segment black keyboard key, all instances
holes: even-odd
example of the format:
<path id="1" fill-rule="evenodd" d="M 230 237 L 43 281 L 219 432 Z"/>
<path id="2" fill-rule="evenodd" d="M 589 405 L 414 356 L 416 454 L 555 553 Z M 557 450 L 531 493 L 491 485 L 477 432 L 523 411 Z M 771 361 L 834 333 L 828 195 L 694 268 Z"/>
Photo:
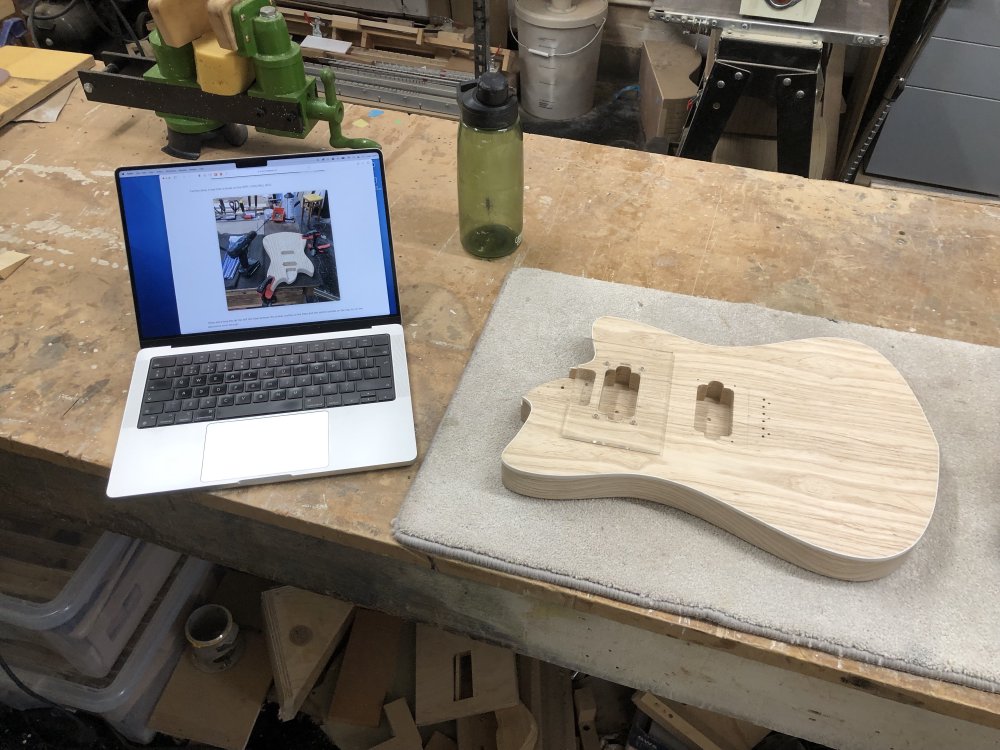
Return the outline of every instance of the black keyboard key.
<path id="1" fill-rule="evenodd" d="M 369 395 L 361 395 L 360 400 L 361 403 L 373 403 L 377 401 L 377 396 L 373 393 Z"/>
<path id="2" fill-rule="evenodd" d="M 252 401 L 252 393 L 241 393 L 236 396 L 236 406 L 250 404 Z"/>
<path id="3" fill-rule="evenodd" d="M 161 379 L 165 377 L 165 369 L 161 368 L 157 369 L 155 368 L 149 370 L 148 377 L 148 381 L 152 381 Z"/>
<path id="4" fill-rule="evenodd" d="M 324 347 L 323 342 L 313 342 L 309 344 L 308 351 L 314 353 L 323 351 Z"/>
<path id="5" fill-rule="evenodd" d="M 225 373 L 232 372 L 234 369 L 234 363 L 227 360 L 223 362 L 218 363 L 217 371 Z"/>
<path id="6" fill-rule="evenodd" d="M 303 400 L 303 409 L 310 409 L 323 408 L 325 405 L 325 399 L 321 396 L 316 396 L 314 397 L 308 397 Z"/>
<path id="7" fill-rule="evenodd" d="M 214 411 L 217 419 L 224 419 L 275 414 L 296 411 L 300 411 L 302 407 L 301 399 L 286 399 L 279 401 L 272 401 L 239 405 L 228 407 L 219 407 Z"/>
<path id="8" fill-rule="evenodd" d="M 300 364 L 314 364 L 317 360 L 315 353 L 308 353 L 301 355 L 300 360 Z"/>
<path id="9" fill-rule="evenodd" d="M 227 387 L 226 394 L 235 394 L 244 392 L 244 385 L 241 381 L 237 383 L 229 383 Z"/>
<path id="10" fill-rule="evenodd" d="M 270 401 L 278 401 L 286 399 L 287 393 L 285 389 L 278 389 L 270 392 Z"/>
<path id="11" fill-rule="evenodd" d="M 210 395 L 217 396 L 224 395 L 226 392 L 226 386 L 223 384 L 218 384 L 210 386 Z"/>
<path id="12" fill-rule="evenodd" d="M 177 356 L 176 361 L 176 365 L 184 367 L 185 366 L 190 366 L 193 362 L 193 355 L 188 354 L 186 355 L 181 355 Z"/>
<path id="13" fill-rule="evenodd" d="M 186 388 L 179 388 L 175 390 L 173 395 L 175 399 L 180 399 L 180 400 L 192 398 L 193 394 L 193 390 L 190 388 L 184 387 Z"/>
<path id="14" fill-rule="evenodd" d="M 202 398 L 210 395 L 210 388 L 207 386 L 201 386 L 193 389 L 193 394 L 192 394 L 194 398 Z"/>
<path id="15" fill-rule="evenodd" d="M 321 395 L 321 387 L 316 385 L 311 385 L 303 388 L 303 396 L 307 398 L 319 396 Z"/>
<path id="16" fill-rule="evenodd" d="M 362 358 L 366 356 L 364 349 L 360 348 L 355 348 L 351 350 L 351 357 L 357 359 Z"/>
<path id="17" fill-rule="evenodd" d="M 341 349 L 353 349 L 357 347 L 357 339 L 352 338 L 341 340 Z"/>
<path id="18" fill-rule="evenodd" d="M 288 389 L 287 394 L 287 399 L 301 399 L 303 396 L 303 389 L 299 387 Z"/>
<path id="19" fill-rule="evenodd" d="M 315 375 L 316 374 L 325 373 L 326 369 L 324 363 L 316 363 L 309 365 L 308 372 Z"/>
<path id="20" fill-rule="evenodd" d="M 193 419 L 194 423 L 212 421 L 216 418 L 216 409 L 212 408 L 208 408 L 204 409 L 199 409 L 194 412 Z"/>
<path id="21" fill-rule="evenodd" d="M 200 365 L 204 364 L 209 362 L 210 356 L 208 353 L 198 353 L 193 355 L 193 364 Z"/>
<path id="22" fill-rule="evenodd" d="M 365 380 L 371 380 L 378 379 L 380 376 L 378 368 L 373 367 L 364 369 L 362 373 Z"/>
<path id="23" fill-rule="evenodd" d="M 242 350 L 231 350 L 226 353 L 226 360 L 231 361 L 242 360 Z"/>
<path id="24" fill-rule="evenodd" d="M 329 408 L 342 406 L 342 397 L 339 395 L 325 395 L 325 406 Z"/>
<path id="25" fill-rule="evenodd" d="M 157 426 L 167 426 L 175 424 L 175 414 L 160 414 L 157 419 Z"/>
<path id="26" fill-rule="evenodd" d="M 198 374 L 199 366 L 193 365 L 187 365 L 182 368 L 181 374 L 185 376 L 194 376 Z"/>
<path id="27" fill-rule="evenodd" d="M 268 391 L 277 389 L 279 386 L 277 379 L 272 378 L 267 380 L 261 381 L 262 387 L 264 390 Z"/>
<path id="28" fill-rule="evenodd" d="M 171 390 L 173 387 L 173 383 L 172 379 L 155 379 L 147 382 L 146 389 L 148 391 L 156 391 Z"/>
<path id="29" fill-rule="evenodd" d="M 253 359 L 259 357 L 259 349 L 255 347 L 249 348 L 243 348 L 242 353 L 243 358 Z"/>
<path id="30" fill-rule="evenodd" d="M 360 381 L 364 378 L 361 370 L 352 370 L 347 373 L 347 381 Z"/>
<path id="31" fill-rule="evenodd" d="M 178 377 L 173 379 L 173 386 L 175 389 L 184 388 L 188 388 L 192 385 L 191 378 L 186 376 Z"/>
<path id="32" fill-rule="evenodd" d="M 145 394 L 143 399 L 144 403 L 155 403 L 172 400 L 174 394 L 173 391 L 168 390 L 166 391 L 156 391 L 148 392 Z"/>
<path id="33" fill-rule="evenodd" d="M 194 387 L 203 386 L 207 385 L 207 375 L 198 375 L 190 378 L 190 385 Z"/>
<path id="34" fill-rule="evenodd" d="M 177 400 L 166 401 L 163 405 L 165 413 L 174 413 L 180 410 L 181 406 L 181 401 Z"/>
<path id="35" fill-rule="evenodd" d="M 260 357 L 270 358 L 275 356 L 275 347 L 264 347 L 260 349 Z"/>
<path id="36" fill-rule="evenodd" d="M 386 334 L 381 334 L 373 336 L 373 345 L 377 346 L 389 344 L 389 336 Z"/>
<path id="37" fill-rule="evenodd" d="M 170 367 L 175 366 L 176 358 L 172 356 L 165 356 L 161 357 L 152 358 L 151 367 L 160 368 Z"/>
<path id="38" fill-rule="evenodd" d="M 365 356 L 373 357 L 388 356 L 390 355 L 390 348 L 387 346 L 374 346 L 366 348 L 365 352 Z"/>
<path id="39" fill-rule="evenodd" d="M 258 374 L 256 370 L 247 370 L 242 373 L 242 378 L 244 381 L 253 380 L 257 380 Z"/>
<path id="40" fill-rule="evenodd" d="M 321 387 L 321 391 L 322 395 L 326 396 L 330 395 L 334 395 L 338 393 L 338 388 L 337 384 L 326 384 Z"/>
<path id="41" fill-rule="evenodd" d="M 329 381 L 329 377 L 327 373 L 323 372 L 322 373 L 314 374 L 312 377 L 312 381 L 313 385 L 326 385 Z"/>
<path id="42" fill-rule="evenodd" d="M 373 390 L 364 389 L 366 390 L 358 390 L 357 395 L 361 398 L 362 402 L 371 402 L 375 401 L 377 396 L 377 392 Z"/>
<path id="43" fill-rule="evenodd" d="M 347 360 L 341 363 L 342 365 L 342 369 L 347 370 L 358 370 L 358 364 L 356 360 L 350 359 L 352 360 Z"/>
<path id="44" fill-rule="evenodd" d="M 219 397 L 217 404 L 219 406 L 232 406 L 235 402 L 235 395 L 225 395 Z"/>
<path id="45" fill-rule="evenodd" d="M 360 394 L 356 393 L 348 393 L 342 394 L 342 400 L 344 406 L 359 404 L 360 402 Z"/>
<path id="46" fill-rule="evenodd" d="M 282 356 L 291 354 L 291 345 L 280 345 L 275 348 L 275 352 L 276 356 Z"/>
<path id="47" fill-rule="evenodd" d="M 175 424 L 184 424 L 191 423 L 193 418 L 193 411 L 181 411 L 175 414 Z"/>
<path id="48" fill-rule="evenodd" d="M 341 342 L 338 340 L 327 341 L 325 349 L 329 351 L 333 351 L 337 350 L 341 348 Z"/>
<path id="49" fill-rule="evenodd" d="M 181 409 L 185 411 L 193 411 L 198 408 L 198 399 L 192 398 L 184 399 L 182 403 Z"/>
<path id="50" fill-rule="evenodd" d="M 372 341 L 371 337 L 360 337 L 358 340 L 358 347 L 362 348 L 366 348 L 372 346 Z"/>
<path id="51" fill-rule="evenodd" d="M 308 344 L 300 342 L 292 345 L 292 354 L 300 354 L 304 353 L 308 351 Z"/>
<path id="52" fill-rule="evenodd" d="M 246 392 L 256 392 L 261 390 L 261 385 L 259 381 L 249 381 L 244 384 Z"/>
<path id="53" fill-rule="evenodd" d="M 214 363 L 218 363 L 222 362 L 226 360 L 226 351 L 216 351 L 211 353 L 210 354 L 210 361 Z"/>
<path id="54" fill-rule="evenodd" d="M 390 388 L 390 389 L 378 391 L 378 400 L 382 402 L 394 400 L 395 396 L 394 389 Z"/>
<path id="55" fill-rule="evenodd" d="M 252 403 L 259 403 L 264 402 L 269 400 L 269 393 L 265 391 L 258 391 L 254 393 L 253 392 Z"/>
<path id="56" fill-rule="evenodd" d="M 239 382 L 242 376 L 240 372 L 233 371 L 225 374 L 224 378 L 224 382 L 229 383 Z"/>
<path id="57" fill-rule="evenodd" d="M 341 394 L 350 393 L 354 393 L 356 389 L 355 387 L 355 383 L 351 382 L 345 382 L 340 384 L 339 391 Z"/>
<path id="58" fill-rule="evenodd" d="M 147 416 L 140 416 L 138 424 L 138 428 L 142 429 L 146 428 L 155 427 L 157 422 L 157 415 L 149 415 Z"/>
<path id="59" fill-rule="evenodd" d="M 312 384 L 312 380 L 310 375 L 300 375 L 294 379 L 294 387 L 304 387 L 308 386 Z"/>
<path id="60" fill-rule="evenodd" d="M 287 377 L 278 377 L 278 387 L 284 389 L 294 387 L 295 383 L 294 378 L 289 376 Z"/>
<path id="61" fill-rule="evenodd" d="M 208 396 L 200 399 L 199 404 L 199 408 L 200 410 L 215 408 L 218 399 L 214 396 Z"/>
<path id="62" fill-rule="evenodd" d="M 309 369 L 308 365 L 303 364 L 299 364 L 292 367 L 292 376 L 299 376 L 306 375 L 309 373 Z"/>
<path id="63" fill-rule="evenodd" d="M 163 412 L 163 404 L 159 402 L 142 405 L 141 414 L 144 416 L 156 415 Z"/>

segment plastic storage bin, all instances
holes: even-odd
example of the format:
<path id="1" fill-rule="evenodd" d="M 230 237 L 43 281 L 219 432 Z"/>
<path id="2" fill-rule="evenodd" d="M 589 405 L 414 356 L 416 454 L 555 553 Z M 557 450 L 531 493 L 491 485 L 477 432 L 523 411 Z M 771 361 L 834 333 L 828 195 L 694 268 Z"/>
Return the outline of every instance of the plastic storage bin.
<path id="1" fill-rule="evenodd" d="M 134 742 L 149 743 L 155 734 L 148 726 L 148 720 L 184 648 L 183 628 L 186 617 L 196 604 L 202 602 L 217 583 L 215 566 L 194 558 L 185 558 L 175 569 L 147 617 L 134 634 L 111 673 L 103 679 L 89 678 L 74 672 L 68 665 L 58 665 L 59 657 L 49 654 L 45 667 L 14 668 L 18 678 L 37 693 L 58 704 L 102 716 L 120 733 Z M 0 671 L 0 701 L 14 708 L 27 709 L 44 705 L 22 691 Z M 4 645 L 4 653 L 12 661 L 23 660 L 39 648 L 29 643 Z"/>
<path id="2" fill-rule="evenodd" d="M 63 523 L 42 524 L 4 519 L 0 528 L 0 640 L 37 643 L 60 654 L 80 673 L 98 678 L 107 675 L 181 555 L 177 552 L 112 533 L 98 534 Z"/>

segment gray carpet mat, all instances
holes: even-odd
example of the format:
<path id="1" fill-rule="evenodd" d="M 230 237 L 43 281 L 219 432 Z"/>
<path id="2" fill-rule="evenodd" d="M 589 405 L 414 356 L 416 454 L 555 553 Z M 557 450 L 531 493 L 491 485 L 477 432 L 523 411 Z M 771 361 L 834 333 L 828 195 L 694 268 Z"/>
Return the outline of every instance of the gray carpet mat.
<path id="1" fill-rule="evenodd" d="M 420 551 L 555 583 L 644 607 L 654 608 L 858 660 L 1000 693 L 1000 473 L 996 436 L 1000 418 L 1000 349 L 705 299 L 520 268 L 510 274 L 394 526 L 397 540 Z M 874 582 L 844 582 L 817 575 L 783 561 L 695 517 L 655 503 L 631 499 L 541 500 L 517 495 L 502 486 L 499 454 L 519 429 L 521 397 L 536 385 L 568 374 L 570 368 L 591 359 L 590 327 L 603 314 L 633 319 L 709 345 L 747 345 L 818 336 L 854 338 L 882 352 L 907 379 L 924 408 L 941 448 L 941 473 L 937 509 L 924 538 L 896 572 Z"/>

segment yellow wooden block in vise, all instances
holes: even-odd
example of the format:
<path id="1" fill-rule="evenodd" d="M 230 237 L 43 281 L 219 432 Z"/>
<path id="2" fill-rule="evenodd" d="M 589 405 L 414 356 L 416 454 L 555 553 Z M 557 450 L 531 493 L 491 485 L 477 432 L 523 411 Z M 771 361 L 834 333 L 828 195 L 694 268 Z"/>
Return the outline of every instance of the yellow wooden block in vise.
<path id="1" fill-rule="evenodd" d="M 193 42 L 198 84 L 204 92 L 222 95 L 236 95 L 244 92 L 256 78 L 251 60 L 231 50 L 223 49 L 212 32 L 208 32 Z"/>

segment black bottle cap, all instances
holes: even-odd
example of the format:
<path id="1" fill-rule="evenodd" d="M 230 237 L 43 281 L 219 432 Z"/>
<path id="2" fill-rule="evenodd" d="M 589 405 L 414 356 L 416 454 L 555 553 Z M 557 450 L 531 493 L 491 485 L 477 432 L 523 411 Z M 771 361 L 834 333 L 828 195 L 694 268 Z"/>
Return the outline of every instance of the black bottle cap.
<path id="1" fill-rule="evenodd" d="M 486 72 L 477 80 L 464 83 L 459 87 L 457 99 L 460 106 L 462 121 L 467 126 L 484 129 L 501 129 L 509 127 L 517 121 L 518 109 L 517 98 L 513 94 L 504 75 L 498 72 Z"/>

